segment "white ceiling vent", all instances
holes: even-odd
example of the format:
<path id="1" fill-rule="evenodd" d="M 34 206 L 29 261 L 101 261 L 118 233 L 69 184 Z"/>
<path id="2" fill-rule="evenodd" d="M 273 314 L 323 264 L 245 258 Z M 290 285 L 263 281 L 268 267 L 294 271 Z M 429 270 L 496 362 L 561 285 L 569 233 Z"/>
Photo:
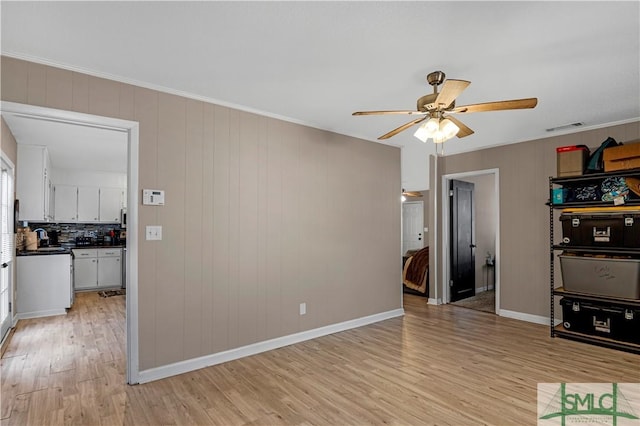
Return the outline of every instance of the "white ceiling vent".
<path id="1" fill-rule="evenodd" d="M 556 127 L 548 128 L 545 130 L 548 132 L 570 129 L 570 128 L 583 126 L 585 124 L 582 122 L 577 122 L 573 123 L 562 125 Z"/>

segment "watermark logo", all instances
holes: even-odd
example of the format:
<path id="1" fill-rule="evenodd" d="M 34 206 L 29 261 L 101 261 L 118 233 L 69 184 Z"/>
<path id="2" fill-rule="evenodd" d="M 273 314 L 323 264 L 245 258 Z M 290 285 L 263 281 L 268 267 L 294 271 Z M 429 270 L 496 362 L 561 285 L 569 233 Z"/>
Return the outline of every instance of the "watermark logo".
<path id="1" fill-rule="evenodd" d="M 539 383 L 537 396 L 538 412 L 538 426 L 544 426 L 559 425 L 563 426 L 572 424 L 589 425 L 640 426 L 640 383 Z"/>

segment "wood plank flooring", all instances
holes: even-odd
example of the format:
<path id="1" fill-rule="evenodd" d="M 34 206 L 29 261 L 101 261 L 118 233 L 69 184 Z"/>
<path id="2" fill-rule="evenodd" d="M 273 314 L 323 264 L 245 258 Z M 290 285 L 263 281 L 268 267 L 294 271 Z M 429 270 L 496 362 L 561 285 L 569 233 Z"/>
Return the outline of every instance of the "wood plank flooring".
<path id="1" fill-rule="evenodd" d="M 350 425 L 373 424 L 415 425 L 520 425 L 536 423 L 536 387 L 538 382 L 640 382 L 640 356 L 566 340 L 549 338 L 549 328 L 454 306 L 427 306 L 424 298 L 405 294 L 405 316 L 151 383 L 133 386 L 125 385 L 124 296 L 101 298 L 95 293 L 81 293 L 67 316 L 20 321 L 1 363 L 1 425 L 9 425 L 307 425 Z"/>

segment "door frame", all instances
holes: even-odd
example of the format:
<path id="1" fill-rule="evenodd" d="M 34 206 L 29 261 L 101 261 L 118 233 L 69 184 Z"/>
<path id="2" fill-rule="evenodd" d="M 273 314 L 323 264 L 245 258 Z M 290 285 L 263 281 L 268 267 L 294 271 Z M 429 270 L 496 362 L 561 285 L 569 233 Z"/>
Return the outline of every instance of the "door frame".
<path id="1" fill-rule="evenodd" d="M 126 133 L 128 137 L 127 182 L 127 202 L 128 220 L 127 224 L 126 279 L 127 294 L 126 299 L 126 325 L 125 329 L 126 337 L 126 380 L 129 385 L 139 383 L 138 286 L 138 182 L 139 168 L 139 123 L 127 120 L 32 105 L 1 101 L 0 106 L 0 113 L 5 114 L 14 114 L 33 119 L 56 121 L 62 123 L 103 128 Z"/>
<path id="2" fill-rule="evenodd" d="M 441 291 L 442 299 L 442 303 L 446 304 L 450 303 L 450 293 L 449 284 L 451 271 L 450 236 L 450 221 L 449 217 L 450 213 L 449 190 L 451 180 L 464 180 L 465 177 L 469 177 L 485 175 L 493 175 L 493 182 L 495 194 L 496 227 L 495 244 L 495 257 L 499 262 L 500 258 L 500 229 L 499 168 L 488 169 L 442 175 L 441 188 L 441 203 L 442 235 L 441 239 L 442 243 L 441 249 L 442 257 L 441 264 L 443 269 L 442 274 L 442 280 L 439 286 L 435 286 Z M 495 307 L 496 315 L 500 315 L 500 268 L 494 268 L 495 280 Z"/>
<path id="3" fill-rule="evenodd" d="M 16 273 L 15 275 L 16 261 L 14 254 L 9 271 L 8 296 L 11 308 L 9 311 L 9 327 L 5 334 L 0 331 L 0 348 L 6 343 L 7 339 L 11 333 L 11 329 L 15 327 L 17 320 L 15 314 L 16 303 L 15 299 Z M 11 233 L 15 241 L 16 224 L 15 223 L 15 178 L 15 165 L 11 160 L 4 152 L 0 152 L 1 161 L 7 165 L 11 172 L 12 186 L 11 203 L 10 201 L 8 216 L 9 220 L 12 225 L 12 231 Z M 14 245 L 14 253 L 15 251 L 15 243 Z"/>

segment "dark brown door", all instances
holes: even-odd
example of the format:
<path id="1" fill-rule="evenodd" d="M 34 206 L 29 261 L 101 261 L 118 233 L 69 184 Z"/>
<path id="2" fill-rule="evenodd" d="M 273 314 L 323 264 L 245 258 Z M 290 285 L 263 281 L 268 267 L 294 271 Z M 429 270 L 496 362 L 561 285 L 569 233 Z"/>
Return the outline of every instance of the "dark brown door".
<path id="1" fill-rule="evenodd" d="M 452 302 L 470 297 L 475 295 L 475 243 L 474 206 L 474 183 L 452 180 L 450 190 L 451 234 L 451 259 L 450 294 Z"/>

